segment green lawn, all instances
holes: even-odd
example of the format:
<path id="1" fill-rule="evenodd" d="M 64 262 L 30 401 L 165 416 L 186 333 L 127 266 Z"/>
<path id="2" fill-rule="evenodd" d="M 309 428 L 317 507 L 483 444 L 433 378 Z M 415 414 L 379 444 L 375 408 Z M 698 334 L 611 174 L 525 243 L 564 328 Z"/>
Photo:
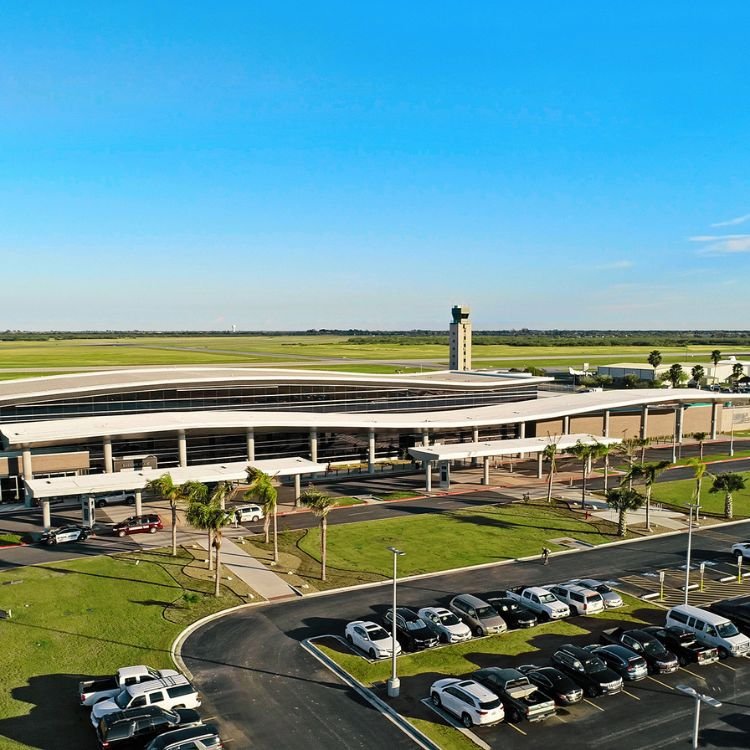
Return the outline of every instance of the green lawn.
<path id="1" fill-rule="evenodd" d="M 486 506 L 476 509 L 329 526 L 328 533 L 328 563 L 331 568 L 364 572 L 387 576 L 391 568 L 392 558 L 386 547 L 397 546 L 407 553 L 399 562 L 400 575 L 411 575 L 537 554 L 545 544 L 554 550 L 563 548 L 551 543 L 550 539 L 570 536 L 594 545 L 614 540 L 614 526 L 602 525 L 603 533 L 571 512 L 538 505 L 507 505 L 498 507 Z M 298 541 L 299 548 L 313 558 L 319 559 L 319 531 L 316 527 Z"/>
<path id="2" fill-rule="evenodd" d="M 92 747 L 93 737 L 86 712 L 77 710 L 77 682 L 85 677 L 111 674 L 121 666 L 144 663 L 157 667 L 172 667 L 168 647 L 186 624 L 210 613 L 245 601 L 227 589 L 219 600 L 207 595 L 213 586 L 203 569 L 182 569 L 194 559 L 185 549 L 176 560 L 164 551 L 108 556 L 8 570 L 0 574 L 1 583 L 0 592 L 0 608 L 12 610 L 12 619 L 0 621 L 3 661 L 0 673 L 0 749 L 61 747 L 56 741 L 66 736 L 66 747 Z M 182 598 L 186 591 L 196 592 L 200 600 L 188 605 Z"/>
<path id="3" fill-rule="evenodd" d="M 655 502 L 662 502 L 687 507 L 693 500 L 693 494 L 695 490 L 695 479 L 690 479 L 655 483 L 652 497 Z M 708 475 L 703 479 L 701 495 L 701 509 L 711 513 L 724 514 L 724 493 L 710 493 L 709 490 L 712 484 L 712 479 Z M 745 517 L 750 516 L 750 473 L 742 472 L 748 484 L 747 489 L 733 494 L 733 505 L 735 517 Z"/>
<path id="4" fill-rule="evenodd" d="M 0 547 L 7 545 L 15 545 L 20 544 L 23 540 L 22 535 L 14 532 L 0 531 Z"/>

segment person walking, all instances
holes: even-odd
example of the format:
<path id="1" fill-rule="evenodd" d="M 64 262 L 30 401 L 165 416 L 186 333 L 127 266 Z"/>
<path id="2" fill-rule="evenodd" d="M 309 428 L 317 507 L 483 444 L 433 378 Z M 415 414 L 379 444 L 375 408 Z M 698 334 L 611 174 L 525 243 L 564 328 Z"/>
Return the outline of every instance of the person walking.
<path id="1" fill-rule="evenodd" d="M 552 551 L 548 548 L 543 546 L 541 557 L 542 557 L 543 565 L 548 565 L 550 553 Z"/>

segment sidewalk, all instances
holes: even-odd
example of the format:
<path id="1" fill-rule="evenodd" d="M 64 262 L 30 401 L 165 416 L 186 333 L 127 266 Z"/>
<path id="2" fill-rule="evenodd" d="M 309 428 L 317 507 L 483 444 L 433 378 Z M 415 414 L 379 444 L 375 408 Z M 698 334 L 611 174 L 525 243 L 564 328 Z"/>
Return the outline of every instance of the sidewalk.
<path id="1" fill-rule="evenodd" d="M 250 588 L 269 601 L 296 597 L 297 593 L 277 574 L 249 554 L 228 538 L 224 537 L 222 542 L 221 553 L 221 564 L 230 570 L 232 574 L 247 584 Z M 202 549 L 209 550 L 205 537 L 196 541 Z"/>

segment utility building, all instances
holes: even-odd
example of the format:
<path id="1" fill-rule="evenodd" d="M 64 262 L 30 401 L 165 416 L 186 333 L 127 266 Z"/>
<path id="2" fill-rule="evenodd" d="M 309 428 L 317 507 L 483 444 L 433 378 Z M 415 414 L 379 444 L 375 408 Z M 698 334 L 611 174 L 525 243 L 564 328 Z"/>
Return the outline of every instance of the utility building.
<path id="1" fill-rule="evenodd" d="M 449 369 L 455 371 L 466 371 L 471 370 L 472 327 L 469 318 L 470 310 L 468 306 L 457 305 L 452 308 L 452 321 L 450 325 L 450 360 Z"/>

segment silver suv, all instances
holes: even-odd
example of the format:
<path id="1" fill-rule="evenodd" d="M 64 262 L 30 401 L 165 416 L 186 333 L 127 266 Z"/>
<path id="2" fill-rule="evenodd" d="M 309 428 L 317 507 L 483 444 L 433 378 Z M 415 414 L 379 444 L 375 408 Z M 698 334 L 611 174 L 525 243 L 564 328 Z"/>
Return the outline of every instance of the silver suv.
<path id="1" fill-rule="evenodd" d="M 504 633 L 508 628 L 506 622 L 491 605 L 475 596 L 468 594 L 462 594 L 454 597 L 449 604 L 449 609 L 470 627 L 476 636 Z"/>

